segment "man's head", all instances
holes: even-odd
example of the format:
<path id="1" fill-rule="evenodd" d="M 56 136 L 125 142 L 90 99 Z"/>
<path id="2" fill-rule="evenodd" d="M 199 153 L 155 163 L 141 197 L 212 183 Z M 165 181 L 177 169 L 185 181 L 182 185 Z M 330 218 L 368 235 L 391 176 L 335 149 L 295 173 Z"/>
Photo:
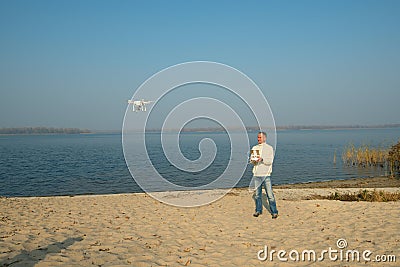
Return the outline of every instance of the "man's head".
<path id="1" fill-rule="evenodd" d="M 261 144 L 266 142 L 267 136 L 265 132 L 259 132 L 257 137 L 258 141 L 258 144 Z"/>

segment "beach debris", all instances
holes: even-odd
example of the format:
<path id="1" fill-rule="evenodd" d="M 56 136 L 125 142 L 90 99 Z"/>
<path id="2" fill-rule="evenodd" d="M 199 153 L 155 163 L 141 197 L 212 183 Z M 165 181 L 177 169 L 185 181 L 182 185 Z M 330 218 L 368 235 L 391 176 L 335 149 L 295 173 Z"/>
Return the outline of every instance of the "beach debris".
<path id="1" fill-rule="evenodd" d="M 249 242 L 243 242 L 241 243 L 247 247 L 251 247 L 253 245 Z"/>
<path id="2" fill-rule="evenodd" d="M 92 246 L 101 246 L 101 242 L 100 241 L 96 241 L 95 243 L 89 245 Z"/>
<path id="3" fill-rule="evenodd" d="M 194 247 L 188 247 L 183 250 L 185 252 L 190 252 L 193 248 Z"/>
<path id="4" fill-rule="evenodd" d="M 191 259 L 188 259 L 185 264 L 185 266 L 187 266 L 191 263 Z"/>

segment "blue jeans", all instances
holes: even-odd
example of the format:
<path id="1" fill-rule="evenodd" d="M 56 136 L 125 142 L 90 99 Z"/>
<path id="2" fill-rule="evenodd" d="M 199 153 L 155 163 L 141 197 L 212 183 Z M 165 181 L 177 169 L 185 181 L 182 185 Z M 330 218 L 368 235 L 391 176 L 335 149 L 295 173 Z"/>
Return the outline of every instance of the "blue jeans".
<path id="1" fill-rule="evenodd" d="M 272 188 L 270 176 L 254 176 L 255 185 L 256 189 L 255 200 L 256 208 L 256 212 L 262 213 L 263 206 L 262 203 L 262 187 L 264 186 L 268 200 L 270 208 L 272 214 L 278 214 L 278 211 L 276 207 L 276 202 Z"/>

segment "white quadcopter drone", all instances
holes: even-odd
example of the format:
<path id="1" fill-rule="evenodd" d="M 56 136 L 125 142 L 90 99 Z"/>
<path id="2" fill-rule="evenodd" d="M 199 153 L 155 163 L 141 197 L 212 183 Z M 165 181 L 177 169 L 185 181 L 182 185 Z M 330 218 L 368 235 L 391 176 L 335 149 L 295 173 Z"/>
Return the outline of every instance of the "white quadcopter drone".
<path id="1" fill-rule="evenodd" d="M 128 100 L 128 104 L 133 104 L 132 107 L 132 111 L 138 112 L 139 111 L 145 112 L 146 110 L 146 104 L 149 104 L 153 102 L 154 101 L 146 101 L 143 99 L 141 100 Z"/>

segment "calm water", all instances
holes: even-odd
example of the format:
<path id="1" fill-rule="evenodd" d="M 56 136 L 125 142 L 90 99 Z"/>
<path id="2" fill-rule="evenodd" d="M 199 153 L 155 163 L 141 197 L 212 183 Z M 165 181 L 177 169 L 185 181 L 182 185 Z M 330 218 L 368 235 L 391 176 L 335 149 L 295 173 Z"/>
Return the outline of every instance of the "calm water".
<path id="1" fill-rule="evenodd" d="M 0 196 L 34 196 L 142 192 L 130 175 L 123 156 L 120 134 L 94 134 L 87 135 L 14 136 L 0 136 Z M 343 147 L 351 142 L 357 145 L 361 144 L 380 145 L 390 145 L 400 139 L 400 128 L 383 129 L 331 130 L 278 131 L 277 136 L 278 141 L 272 179 L 274 184 L 299 183 L 303 182 L 366 177 L 386 174 L 380 169 L 367 169 L 342 166 L 341 155 Z M 149 142 L 145 142 L 152 152 L 150 157 L 159 172 L 169 180 L 175 183 L 190 186 L 200 185 L 211 181 L 223 171 L 229 159 L 221 155 L 229 154 L 230 149 L 229 140 L 225 133 L 184 133 L 181 138 L 181 147 L 184 155 L 191 160 L 196 159 L 199 155 L 198 142 L 205 137 L 213 139 L 218 147 L 217 156 L 213 164 L 202 172 L 190 174 L 179 170 L 170 164 L 162 154 L 161 145 L 157 134 L 149 135 Z M 239 187 L 247 187 L 251 178 L 251 166 L 249 165 L 245 173 L 237 185 Z M 333 157 L 335 149 L 337 153 L 337 164 L 333 165 Z M 256 132 L 251 137 L 251 143 L 256 145 Z"/>

